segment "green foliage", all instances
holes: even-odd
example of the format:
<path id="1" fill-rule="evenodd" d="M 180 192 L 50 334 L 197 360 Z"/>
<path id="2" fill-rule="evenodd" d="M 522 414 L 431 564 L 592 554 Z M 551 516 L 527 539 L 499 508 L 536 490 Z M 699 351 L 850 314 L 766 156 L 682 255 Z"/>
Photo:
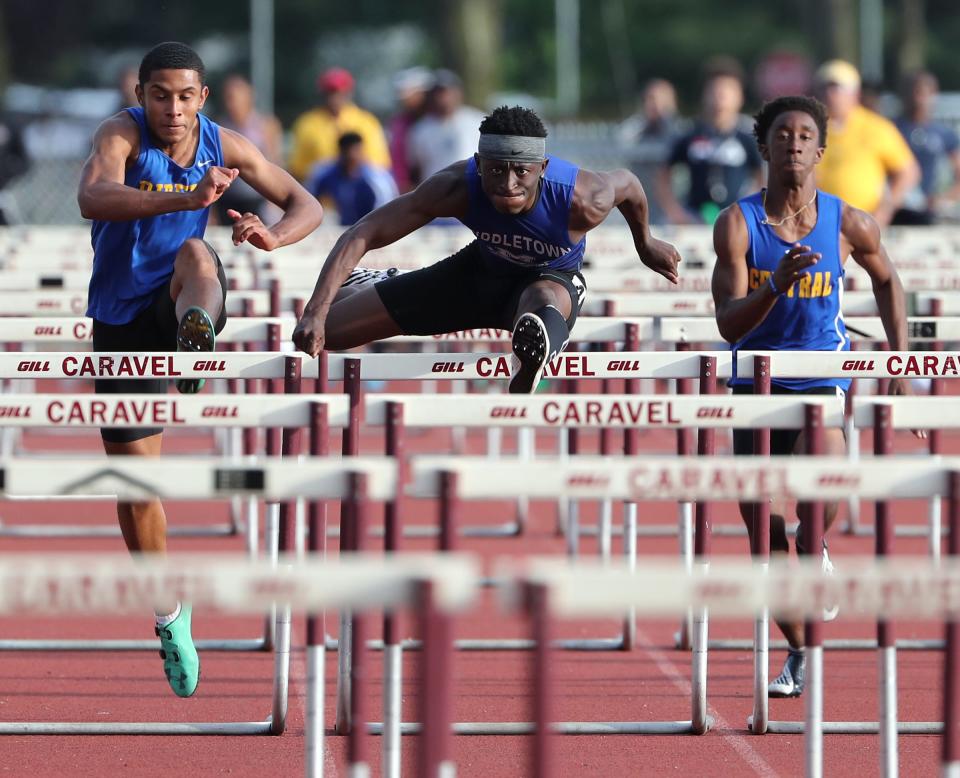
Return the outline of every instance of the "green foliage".
<path id="1" fill-rule="evenodd" d="M 698 100 L 700 68 L 708 56 L 722 53 L 737 57 L 749 70 L 771 48 L 789 48 L 815 57 L 821 50 L 826 20 L 816 14 L 824 5 L 818 0 L 638 0 L 581 0 L 582 113 L 592 115 L 614 115 L 619 107 L 611 66 L 611 44 L 604 30 L 600 10 L 605 2 L 622 3 L 632 80 L 639 85 L 652 76 L 667 77 L 677 83 L 684 109 L 693 110 Z M 105 72 L 105 65 L 117 51 L 141 52 L 160 40 L 179 39 L 192 43 L 217 35 L 238 42 L 235 61 L 242 66 L 249 60 L 245 45 L 250 13 L 250 0 L 152 0 L 92 0 L 84 4 L 73 0 L 3 0 L 1 21 L 12 79 L 63 86 L 110 85 L 115 74 Z M 453 3 L 448 0 L 355 0 L 339 3 L 310 0 L 275 0 L 277 108 L 285 122 L 312 102 L 317 40 L 331 31 L 407 23 L 421 25 L 436 44 L 418 58 L 426 64 L 454 64 L 433 62 L 437 52 L 444 52 L 444 32 Z M 498 57 L 500 89 L 527 92 L 550 100 L 555 93 L 554 0 L 502 0 L 503 48 Z M 960 28 L 955 0 L 926 0 L 929 39 L 926 48 L 929 65 L 940 76 L 943 89 L 960 89 L 960 58 L 954 56 Z M 895 88 L 896 22 L 901 0 L 886 0 L 887 87 Z M 4 46 L 0 39 L 0 65 Z"/>

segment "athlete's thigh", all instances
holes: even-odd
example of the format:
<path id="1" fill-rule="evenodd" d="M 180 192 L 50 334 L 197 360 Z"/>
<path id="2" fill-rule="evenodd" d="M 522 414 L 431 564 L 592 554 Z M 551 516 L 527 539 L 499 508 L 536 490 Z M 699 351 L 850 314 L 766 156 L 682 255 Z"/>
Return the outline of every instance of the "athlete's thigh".
<path id="1" fill-rule="evenodd" d="M 532 312 L 543 305 L 552 305 L 558 309 L 567 321 L 568 328 L 572 329 L 585 300 L 586 292 L 586 285 L 582 275 L 578 272 L 544 270 L 534 275 L 516 291 L 511 318 L 514 322 L 522 313 Z"/>
<path id="2" fill-rule="evenodd" d="M 389 315 L 404 334 L 431 335 L 476 328 L 509 328 L 513 322 L 504 320 L 505 303 L 514 295 L 516 276 L 505 278 L 489 271 L 479 256 L 475 244 L 470 244 L 458 253 L 431 266 L 377 282 L 374 287 Z"/>

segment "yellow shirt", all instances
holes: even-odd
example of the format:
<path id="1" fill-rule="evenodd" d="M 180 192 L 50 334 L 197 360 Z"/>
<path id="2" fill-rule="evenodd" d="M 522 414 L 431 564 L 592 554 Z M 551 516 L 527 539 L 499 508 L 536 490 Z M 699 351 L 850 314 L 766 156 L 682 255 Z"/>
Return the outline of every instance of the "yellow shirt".
<path id="1" fill-rule="evenodd" d="M 853 206 L 872 213 L 882 201 L 888 175 L 907 167 L 912 159 L 912 153 L 896 126 L 885 118 L 861 106 L 857 106 L 850 114 L 844 126 L 838 129 L 832 120 L 828 125 L 827 146 L 823 159 L 817 167 L 817 184 L 820 189 L 836 196 Z"/>
<path id="2" fill-rule="evenodd" d="M 324 108 L 316 108 L 301 115 L 294 124 L 292 130 L 292 146 L 287 169 L 298 179 L 303 181 L 317 162 L 332 160 L 338 156 L 338 138 L 346 132 L 356 132 L 363 138 L 364 148 L 368 160 L 371 164 L 390 169 L 390 157 L 383 129 L 375 116 L 353 104 L 347 104 L 336 117 Z"/>

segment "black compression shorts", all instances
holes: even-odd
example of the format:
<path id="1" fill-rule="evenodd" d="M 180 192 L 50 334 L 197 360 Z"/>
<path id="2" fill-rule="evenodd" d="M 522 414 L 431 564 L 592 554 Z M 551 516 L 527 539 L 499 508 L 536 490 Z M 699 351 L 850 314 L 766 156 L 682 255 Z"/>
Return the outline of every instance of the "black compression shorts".
<path id="1" fill-rule="evenodd" d="M 546 269 L 525 269 L 487 258 L 474 241 L 452 256 L 426 268 L 388 278 L 376 283 L 375 287 L 387 311 L 404 333 L 410 335 L 432 335 L 481 328 L 512 330 L 521 294 L 530 284 L 545 279 L 555 281 L 566 288 L 571 298 L 571 313 L 566 322 L 571 330 L 585 299 L 586 285 L 581 273 Z"/>
<path id="2" fill-rule="evenodd" d="M 800 429 L 784 429 L 771 429 L 770 444 L 771 455 L 780 456 L 792 455 L 801 431 Z M 842 404 L 845 399 L 845 393 L 839 387 L 831 386 L 812 387 L 807 389 L 791 389 L 775 384 L 771 384 L 771 395 L 804 395 L 837 396 Z M 734 455 L 754 455 L 754 446 L 753 429 L 733 429 Z M 732 387 L 733 395 L 754 395 L 754 387 L 750 385 L 736 385 Z"/>
<path id="3" fill-rule="evenodd" d="M 178 350 L 176 336 L 179 325 L 168 281 L 158 287 L 149 306 L 130 322 L 120 325 L 109 324 L 93 319 L 93 348 L 95 352 L 170 352 Z M 95 379 L 95 389 L 96 393 L 139 394 L 167 393 L 169 378 L 139 379 L 122 378 L 118 379 Z M 147 427 L 143 428 L 101 428 L 102 440 L 113 442 L 130 442 L 160 433 L 162 428 Z M 215 324 L 215 330 L 218 334 L 226 324 L 226 307 L 227 283 L 223 267 L 214 249 L 204 241 L 217 265 L 217 272 L 223 294 L 221 312 Z"/>

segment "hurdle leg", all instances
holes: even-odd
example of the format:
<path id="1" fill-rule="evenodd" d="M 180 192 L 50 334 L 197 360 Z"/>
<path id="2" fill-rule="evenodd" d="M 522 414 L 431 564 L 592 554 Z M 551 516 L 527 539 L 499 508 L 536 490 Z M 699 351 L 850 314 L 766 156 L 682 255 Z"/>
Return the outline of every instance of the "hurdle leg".
<path id="1" fill-rule="evenodd" d="M 805 778 L 822 778 L 823 750 L 823 647 L 819 644 L 815 645 L 808 643 L 806 649 L 806 667 L 807 679 L 805 691 L 806 702 L 805 713 Z"/>
<path id="2" fill-rule="evenodd" d="M 519 459 L 523 462 L 531 462 L 535 457 L 535 430 L 530 427 L 522 427 L 517 430 L 517 443 Z M 522 496 L 517 498 L 516 505 L 516 534 L 523 534 L 529 520 L 529 497 Z"/>
<path id="3" fill-rule="evenodd" d="M 769 715 L 768 686 L 769 682 L 769 612 L 765 607 L 754 621 L 754 690 L 753 713 L 748 723 L 749 727 L 754 734 L 766 734 Z M 765 562 L 758 565 L 765 575 L 769 569 L 769 564 Z"/>
<path id="4" fill-rule="evenodd" d="M 610 563 L 612 555 L 612 520 L 613 504 L 610 499 L 604 499 L 601 503 L 599 526 L 599 554 L 603 563 Z"/>
<path id="5" fill-rule="evenodd" d="M 383 658 L 384 676 L 383 680 L 384 698 L 383 704 L 382 761 L 382 770 L 385 778 L 401 778 L 401 727 L 402 705 L 402 649 L 400 643 L 388 643 L 384 645 Z"/>
<path id="6" fill-rule="evenodd" d="M 689 573 L 693 568 L 693 503 L 681 502 L 678 506 L 678 534 L 680 555 L 684 563 L 685 570 Z M 692 644 L 691 637 L 693 626 L 693 612 L 690 608 L 681 623 L 676 643 L 677 647 L 684 650 L 689 650 Z"/>
<path id="7" fill-rule="evenodd" d="M 624 505 L 624 554 L 630 571 L 635 571 L 637 563 L 637 503 L 627 501 Z M 628 610 L 624 620 L 623 633 L 623 650 L 632 650 L 636 644 L 636 609 L 632 605 Z"/>
<path id="8" fill-rule="evenodd" d="M 579 552 L 579 505 L 577 500 L 567 500 L 567 526 L 566 530 L 567 550 L 568 555 L 571 560 L 577 559 Z"/>
<path id="9" fill-rule="evenodd" d="M 306 773 L 309 778 L 323 778 L 324 766 L 324 738 L 325 678 L 324 674 L 325 662 L 325 647 L 323 639 L 323 630 L 318 630 L 318 636 L 308 635 L 307 656 L 307 678 L 305 728 L 306 750 Z M 308 623 L 315 623 L 318 617 L 309 615 Z"/>

